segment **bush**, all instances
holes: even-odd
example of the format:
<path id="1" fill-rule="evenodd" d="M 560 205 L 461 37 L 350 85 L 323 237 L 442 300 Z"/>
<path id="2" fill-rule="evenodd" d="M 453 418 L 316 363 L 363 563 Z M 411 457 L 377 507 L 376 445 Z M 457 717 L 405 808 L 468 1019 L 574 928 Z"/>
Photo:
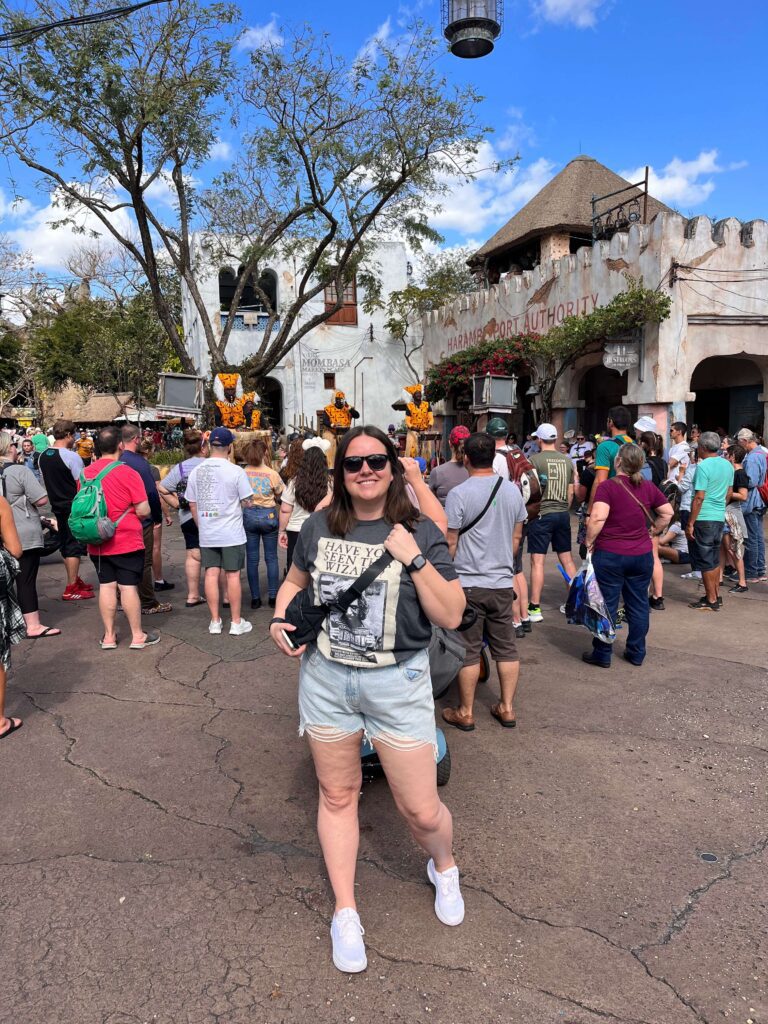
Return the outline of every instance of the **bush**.
<path id="1" fill-rule="evenodd" d="M 163 450 L 157 451 L 147 460 L 152 464 L 158 466 L 172 466 L 181 462 L 184 458 L 184 452 L 180 449 L 173 449 L 171 450 Z"/>

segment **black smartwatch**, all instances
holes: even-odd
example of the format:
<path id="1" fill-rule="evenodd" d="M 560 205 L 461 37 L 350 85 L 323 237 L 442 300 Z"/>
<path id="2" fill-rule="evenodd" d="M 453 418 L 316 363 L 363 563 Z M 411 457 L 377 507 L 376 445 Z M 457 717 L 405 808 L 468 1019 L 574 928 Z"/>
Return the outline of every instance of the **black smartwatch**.
<path id="1" fill-rule="evenodd" d="M 427 560 L 423 554 L 417 554 L 409 565 L 405 566 L 405 570 L 408 574 L 412 574 L 424 568 L 427 563 Z"/>

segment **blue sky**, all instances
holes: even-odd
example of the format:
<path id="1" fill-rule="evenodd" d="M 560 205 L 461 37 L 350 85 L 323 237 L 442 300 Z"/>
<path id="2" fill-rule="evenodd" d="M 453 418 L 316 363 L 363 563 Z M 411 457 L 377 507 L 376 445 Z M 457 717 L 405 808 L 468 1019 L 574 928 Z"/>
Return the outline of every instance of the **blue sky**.
<path id="1" fill-rule="evenodd" d="M 768 34 L 768 4 L 755 0 L 735 0 L 729 5 L 703 0 L 506 0 L 503 33 L 491 57 L 465 62 L 446 53 L 442 64 L 448 78 L 473 83 L 485 98 L 482 119 L 496 129 L 481 157 L 483 166 L 494 157 L 522 157 L 512 174 L 485 174 L 449 199 L 434 220 L 449 244 L 480 245 L 575 155 L 587 153 L 618 172 L 637 173 L 647 162 L 652 168 L 652 193 L 687 216 L 702 213 L 713 217 L 768 218 L 765 184 L 768 167 L 768 125 L 763 55 Z M 384 0 L 338 0 L 330 5 L 297 0 L 283 6 L 272 0 L 274 6 L 242 5 L 250 46 L 279 38 L 285 24 L 308 22 L 317 30 L 330 32 L 335 47 L 352 56 L 377 35 L 395 36 L 413 13 L 439 27 L 439 2 L 419 0 L 400 5 Z M 57 278 L 72 238 L 46 227 L 50 215 L 45 198 L 35 193 L 29 174 L 18 170 L 17 187 L 31 202 L 20 211 L 9 208 L 12 186 L 0 180 L 0 230 L 31 250 L 40 268 Z M 230 141 L 224 132 L 204 173 L 216 173 L 226 162 Z"/>

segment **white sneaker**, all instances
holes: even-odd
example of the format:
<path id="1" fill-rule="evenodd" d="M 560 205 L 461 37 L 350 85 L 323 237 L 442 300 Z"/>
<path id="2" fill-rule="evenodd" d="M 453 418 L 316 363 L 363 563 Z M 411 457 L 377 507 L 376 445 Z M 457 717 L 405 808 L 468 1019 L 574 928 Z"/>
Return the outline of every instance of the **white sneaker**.
<path id="1" fill-rule="evenodd" d="M 680 575 L 682 579 L 694 579 L 701 580 L 702 576 L 700 571 L 691 571 Z"/>
<path id="2" fill-rule="evenodd" d="M 334 914 L 330 931 L 333 951 L 332 956 L 333 962 L 337 969 L 345 973 L 356 973 L 364 971 L 367 967 L 367 959 L 364 943 L 362 938 L 364 931 L 358 914 L 353 908 L 345 908 Z"/>
<path id="3" fill-rule="evenodd" d="M 241 619 L 238 623 L 232 622 L 229 629 L 229 635 L 243 635 L 249 633 L 253 627 L 251 622 L 243 619 Z"/>
<path id="4" fill-rule="evenodd" d="M 210 634 L 222 634 L 222 620 L 220 619 L 218 620 L 211 620 L 209 624 L 208 630 Z"/>
<path id="5" fill-rule="evenodd" d="M 566 605 L 562 604 L 559 609 L 561 614 L 566 614 Z"/>
<path id="6" fill-rule="evenodd" d="M 465 908 L 459 885 L 459 872 L 456 865 L 444 872 L 438 872 L 431 857 L 426 868 L 430 882 L 435 888 L 435 913 L 439 920 L 446 925 L 455 926 L 461 924 L 464 918 Z"/>

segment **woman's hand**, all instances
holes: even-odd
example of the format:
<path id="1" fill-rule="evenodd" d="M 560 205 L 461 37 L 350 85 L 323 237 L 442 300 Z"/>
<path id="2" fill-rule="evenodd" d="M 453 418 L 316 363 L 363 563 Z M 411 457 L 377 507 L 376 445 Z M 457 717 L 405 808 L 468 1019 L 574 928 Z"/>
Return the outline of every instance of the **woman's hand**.
<path id="1" fill-rule="evenodd" d="M 424 481 L 419 465 L 414 458 L 406 457 L 400 457 L 399 461 L 402 467 L 406 481 L 412 484 Z"/>
<path id="2" fill-rule="evenodd" d="M 281 548 L 288 549 L 288 540 L 286 531 L 281 531 L 278 536 L 278 544 Z"/>
<path id="3" fill-rule="evenodd" d="M 410 565 L 414 558 L 421 553 L 413 535 L 400 524 L 396 524 L 384 542 L 385 549 L 397 560 L 406 566 Z"/>
<path id="4" fill-rule="evenodd" d="M 283 631 L 287 634 L 295 631 L 296 627 L 290 623 L 280 622 L 275 622 L 270 625 L 270 634 L 275 644 L 281 652 L 291 657 L 297 657 L 304 653 L 307 645 L 303 645 L 296 650 L 286 642 L 282 634 Z"/>

